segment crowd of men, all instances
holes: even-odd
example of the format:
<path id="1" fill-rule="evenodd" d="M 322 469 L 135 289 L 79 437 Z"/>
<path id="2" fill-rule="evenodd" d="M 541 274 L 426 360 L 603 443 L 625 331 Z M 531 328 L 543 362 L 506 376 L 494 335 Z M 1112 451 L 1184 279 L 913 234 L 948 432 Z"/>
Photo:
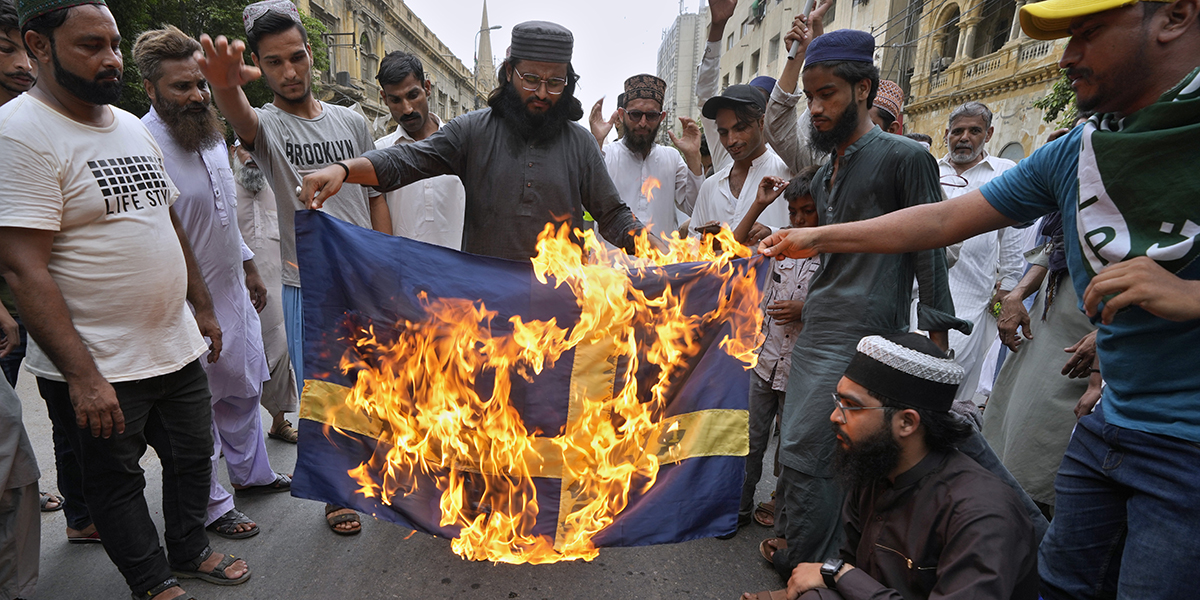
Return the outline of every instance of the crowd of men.
<path id="1" fill-rule="evenodd" d="M 32 596 L 37 582 L 41 511 L 64 510 L 68 543 L 101 544 L 136 598 L 189 598 L 180 578 L 234 586 L 252 577 L 249 562 L 212 548 L 209 535 L 238 540 L 260 532 L 234 498 L 290 491 L 291 477 L 270 468 L 266 438 L 298 443 L 290 421 L 306 370 L 294 212 L 314 208 L 355 225 L 480 255 L 528 261 L 544 224 L 566 219 L 632 254 L 643 231 L 657 248 L 668 235 L 700 237 L 724 228 L 772 260 L 763 302 L 764 338 L 748 391 L 749 449 L 735 533 L 755 522 L 771 531 L 759 550 L 788 586 L 743 598 L 1189 598 L 1186 566 L 1199 560 L 1200 373 L 1193 352 L 1200 329 L 1200 262 L 1196 132 L 1200 129 L 1200 0 L 1144 0 L 1121 4 L 1047 0 L 1020 8 L 1022 29 L 1034 39 L 1070 38 L 1060 62 L 1087 117 L 1017 164 L 988 154 L 994 115 L 978 101 L 955 107 L 942 133 L 948 152 L 933 157 L 928 134 L 904 131 L 902 90 L 878 76 L 873 35 L 855 30 L 822 31 L 830 0 L 795 18 L 783 42 L 797 51 L 778 76 L 716 89 L 723 32 L 738 0 L 709 0 L 710 33 L 695 81 L 703 119 L 666 123 L 673 148 L 659 144 L 666 83 L 651 74 L 632 75 L 608 120 L 599 100 L 582 128 L 571 31 L 543 20 L 518 24 L 487 107 L 445 122 L 428 107 L 431 85 L 417 56 L 396 51 L 383 57 L 377 78 L 397 129 L 375 141 L 361 115 L 314 97 L 309 36 L 292 1 L 268 0 L 244 8 L 244 39 L 192 37 L 172 26 L 137 33 L 132 53 L 152 108 L 140 118 L 114 107 L 124 84 L 121 34 L 103 0 L 0 0 L 0 180 L 13 182 L 0 197 L 0 366 L 0 600 Z M 59 496 L 38 491 L 39 473 L 13 387 L 19 366 L 35 376 L 51 422 Z M 150 444 L 162 461 L 165 550 L 147 506 L 139 461 Z M 777 486 L 765 503 L 756 494 L 772 430 L 778 431 Z M 325 524 L 337 535 L 360 533 L 361 517 L 348 507 L 325 505 Z M 273 102 L 253 108 L 241 88 L 261 76 Z M 223 456 L 233 491 L 217 481 Z"/>

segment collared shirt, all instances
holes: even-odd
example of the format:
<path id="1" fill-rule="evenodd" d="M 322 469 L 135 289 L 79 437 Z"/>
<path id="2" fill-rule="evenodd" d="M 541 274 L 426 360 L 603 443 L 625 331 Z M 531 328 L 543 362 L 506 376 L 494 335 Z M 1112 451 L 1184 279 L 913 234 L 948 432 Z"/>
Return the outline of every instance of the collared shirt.
<path id="1" fill-rule="evenodd" d="M 199 152 L 186 151 L 175 142 L 167 126 L 153 108 L 141 119 L 163 150 L 165 169 L 180 191 L 174 207 L 185 231 L 197 264 L 210 294 L 222 336 L 221 359 L 214 363 L 202 361 L 214 400 L 229 397 L 251 398 L 260 394 L 262 382 L 270 378 L 263 346 L 260 321 L 244 282 L 243 262 L 254 257 L 243 241 L 237 220 L 237 193 L 226 146 L 222 140 Z"/>
<path id="2" fill-rule="evenodd" d="M 921 600 L 925 599 L 1000 600 L 1034 600 L 1038 598 L 1037 547 L 1032 523 L 1013 490 L 965 454 L 953 449 L 946 454 L 933 452 L 891 482 L 887 479 L 850 491 L 842 513 L 846 539 L 840 558 L 856 567 L 838 579 L 837 590 L 846 600 Z"/>
<path id="3" fill-rule="evenodd" d="M 691 217 L 704 176 L 692 173 L 680 153 L 676 149 L 655 144 L 645 159 L 632 151 L 620 140 L 609 144 L 603 149 L 605 164 L 623 202 L 632 210 L 633 214 L 655 234 L 665 238 L 670 232 L 678 229 L 679 224 L 676 209 Z M 647 182 L 652 178 L 659 183 L 659 187 L 652 190 L 647 189 Z"/>
<path id="4" fill-rule="evenodd" d="M 779 258 L 774 260 L 769 282 L 761 304 L 764 315 L 763 330 L 765 338 L 758 352 L 759 356 L 754 371 L 765 381 L 770 383 L 773 390 L 785 392 L 791 363 L 792 349 L 803 322 L 799 320 L 781 324 L 766 311 L 775 301 L 806 301 L 811 280 L 820 266 L 820 256 L 803 259 Z"/>
<path id="5" fill-rule="evenodd" d="M 1003 290 L 1012 290 L 1023 276 L 1023 234 L 1012 226 L 971 237 L 962 243 L 957 260 L 948 271 L 949 285 L 957 316 L 972 321 L 976 326 L 969 336 L 953 331 L 949 336 L 949 346 L 955 353 L 955 358 L 967 372 L 967 378 L 960 387 L 956 398 L 969 401 L 974 396 L 985 357 L 995 336 L 995 318 L 989 309 L 997 281 Z M 951 199 L 973 191 L 1016 165 L 1011 161 L 1003 158 L 987 155 L 978 163 L 959 175 L 947 155 L 938 160 L 943 192 Z M 958 176 L 967 181 L 966 187 L 946 185 Z"/>
<path id="6" fill-rule="evenodd" d="M 734 163 L 731 161 L 706 180 L 702 186 L 692 215 L 691 226 L 692 230 L 711 221 L 721 222 L 730 228 L 735 228 L 750 209 L 757 195 L 757 187 L 765 176 L 776 176 L 790 181 L 792 173 L 778 156 L 768 147 L 763 154 L 753 160 L 738 195 L 733 195 L 729 182 Z M 789 221 L 786 203 L 781 199 L 774 202 L 763 211 L 757 221 L 775 229 L 789 226 Z"/>
<path id="7" fill-rule="evenodd" d="M 363 154 L 372 163 L 382 191 L 389 191 L 437 175 L 458 174 L 466 191 L 466 210 L 464 218 L 463 252 L 523 261 L 536 255 L 536 243 L 546 224 L 568 222 L 574 228 L 585 230 L 584 209 L 594 218 L 601 236 L 625 250 L 634 249 L 630 232 L 643 228 L 621 199 L 608 174 L 594 136 L 577 123 L 566 123 L 561 133 L 546 143 L 534 143 L 521 137 L 502 117 L 489 108 L 458 116 L 428 138 L 412 144 L 396 145 Z"/>
<path id="8" fill-rule="evenodd" d="M 442 175 L 408 185 L 388 193 L 387 198 L 393 229 L 393 234 L 457 250 L 461 249 L 466 193 L 458 176 Z M 376 141 L 375 148 L 380 149 L 399 144 L 410 144 L 416 142 L 399 124 L 396 131 L 383 137 Z M 429 118 L 433 119 L 439 130 L 443 122 L 434 114 L 429 112 Z"/>

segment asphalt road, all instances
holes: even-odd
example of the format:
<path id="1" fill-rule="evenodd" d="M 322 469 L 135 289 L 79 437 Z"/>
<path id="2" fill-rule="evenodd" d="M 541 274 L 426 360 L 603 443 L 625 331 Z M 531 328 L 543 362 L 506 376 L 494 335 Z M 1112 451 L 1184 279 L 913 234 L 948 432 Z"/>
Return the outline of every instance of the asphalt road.
<path id="1" fill-rule="evenodd" d="M 703 539 L 679 544 L 633 548 L 603 549 L 593 562 L 568 562 L 549 565 L 507 565 L 465 561 L 451 552 L 448 540 L 420 534 L 386 522 L 365 518 L 361 535 L 350 537 L 337 536 L 326 528 L 320 503 L 277 494 L 238 501 L 238 508 L 257 522 L 262 533 L 245 541 L 211 537 L 214 549 L 246 558 L 253 572 L 252 579 L 241 586 L 223 587 L 192 581 L 184 587 L 199 600 L 238 599 L 276 599 L 295 600 L 344 598 L 581 599 L 631 598 L 648 600 L 686 598 L 736 599 L 742 592 L 781 588 L 784 584 L 758 553 L 757 544 L 771 532 L 753 523 L 731 540 Z M 128 599 L 130 595 L 123 579 L 99 545 L 68 545 L 65 538 L 65 520 L 61 512 L 42 513 L 40 581 L 34 599 Z M 42 490 L 57 491 L 50 424 L 32 375 L 22 372 L 17 388 L 23 404 L 25 425 L 33 442 L 42 475 L 40 483 Z M 161 535 L 161 468 L 152 448 L 140 462 L 145 471 L 147 500 Z M 296 457 L 296 446 L 273 440 L 266 440 L 272 464 L 277 471 L 290 473 Z M 765 500 L 774 484 L 769 465 L 759 486 L 759 500 Z M 227 474 L 222 466 L 221 479 L 228 486 Z"/>

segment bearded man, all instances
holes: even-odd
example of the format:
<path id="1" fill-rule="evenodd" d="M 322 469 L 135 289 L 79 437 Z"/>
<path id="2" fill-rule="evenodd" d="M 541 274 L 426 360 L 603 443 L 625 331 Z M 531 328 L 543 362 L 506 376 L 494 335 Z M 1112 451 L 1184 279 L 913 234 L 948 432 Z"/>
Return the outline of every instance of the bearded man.
<path id="1" fill-rule="evenodd" d="M 836 554 L 841 535 L 836 523 L 844 495 L 833 477 L 834 437 L 824 419 L 827 403 L 855 352 L 854 341 L 866 336 L 905 332 L 909 327 L 909 306 L 914 278 L 920 283 L 919 325 L 944 349 L 948 328 L 970 332 L 970 323 L 955 318 L 946 279 L 946 254 L 939 250 L 897 255 L 861 254 L 832 256 L 813 280 L 802 318 L 805 326 L 795 344 L 782 419 L 779 492 L 783 499 L 782 523 L 787 545 L 767 539 L 762 550 L 784 577 L 799 563 L 821 561 Z M 801 78 L 811 117 L 809 144 L 830 158 L 813 179 L 812 189 L 821 225 L 861 219 L 941 199 L 936 162 L 920 145 L 901 136 L 885 134 L 868 117 L 879 83 L 878 69 L 873 65 L 874 37 L 862 31 L 839 30 L 816 37 L 808 46 Z"/>
<path id="2" fill-rule="evenodd" d="M 1038 597 L 1037 546 L 1034 528 L 1014 490 L 955 447 L 970 435 L 970 426 L 949 411 L 964 370 L 927 338 L 913 333 L 863 337 L 833 394 L 834 406 L 828 417 L 837 440 L 834 469 L 849 495 L 840 519 L 846 538 L 836 559 L 798 564 L 789 577 L 787 591 L 742 596 L 746 600 L 781 598 L 865 600 L 879 598 L 925 599 L 958 597 L 985 600 L 1032 600 Z"/>
<path id="3" fill-rule="evenodd" d="M 223 360 L 205 365 L 212 397 L 212 428 L 214 443 L 206 526 L 212 533 L 235 540 L 258 534 L 258 526 L 234 507 L 233 497 L 219 483 L 216 472 L 223 452 L 230 479 L 238 496 L 290 490 L 290 477 L 271 470 L 258 411 L 263 382 L 270 379 L 257 312 L 265 306 L 267 292 L 255 266 L 252 253 L 244 243 L 237 223 L 236 193 L 231 171 L 225 168 L 227 152 L 221 123 L 212 107 L 207 85 L 194 57 L 201 44 L 171 25 L 164 29 L 147 31 L 138 36 L 132 52 L 153 108 L 142 120 L 163 150 L 165 170 L 181 192 L 175 208 L 188 235 L 200 271 L 213 298 L 217 319 L 224 333 Z"/>
<path id="4" fill-rule="evenodd" d="M 574 95 L 578 76 L 570 64 L 574 37 L 569 30 L 551 22 L 531 21 L 514 26 L 509 56 L 499 68 L 499 86 L 489 95 L 489 108 L 459 116 L 422 141 L 367 152 L 364 156 L 327 167 L 305 177 L 300 199 L 317 209 L 346 183 L 369 185 L 388 191 L 437 175 L 458 175 L 467 191 L 462 251 L 515 260 L 526 260 L 536 255 L 536 242 L 545 225 L 566 219 L 574 229 L 585 229 L 584 209 L 595 219 L 599 233 L 615 247 L 634 252 L 634 236 L 645 228 L 622 201 L 607 171 L 594 138 L 574 121 L 583 116 L 583 109 Z M 662 244 L 652 234 L 651 243 Z"/>
<path id="5" fill-rule="evenodd" d="M 603 97 L 593 106 L 590 120 L 591 130 L 601 147 L 607 169 L 623 200 L 632 210 L 635 216 L 660 237 L 679 228 L 678 210 L 690 217 L 704 176 L 700 153 L 700 131 L 693 118 L 679 117 L 683 128 L 682 138 L 678 138 L 668 129 L 668 134 L 677 151 L 655 143 L 665 114 L 662 110 L 666 82 L 648 73 L 631 77 L 624 82 L 623 101 L 614 115 L 607 121 L 602 120 Z M 617 142 L 604 146 L 604 141 L 614 124 L 619 121 L 627 133 Z M 658 181 L 661 188 L 646 186 L 650 178 Z"/>

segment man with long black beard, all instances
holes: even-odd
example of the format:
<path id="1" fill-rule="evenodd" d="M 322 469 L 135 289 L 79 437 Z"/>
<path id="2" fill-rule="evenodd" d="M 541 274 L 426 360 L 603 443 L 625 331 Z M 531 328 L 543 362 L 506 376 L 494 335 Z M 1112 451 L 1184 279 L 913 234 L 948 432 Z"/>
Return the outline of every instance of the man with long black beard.
<path id="1" fill-rule="evenodd" d="M 211 105 L 211 96 L 193 55 L 201 49 L 198 42 L 172 26 L 139 34 L 132 52 L 153 108 L 142 120 L 163 150 L 165 169 L 181 193 L 174 208 L 192 245 L 198 267 L 213 298 L 217 318 L 223 332 L 223 360 L 205 365 L 212 397 L 212 429 L 214 444 L 206 526 L 212 533 L 235 540 L 258 534 L 258 525 L 235 508 L 232 495 L 218 482 L 217 473 L 222 452 L 236 495 L 290 491 L 290 477 L 272 471 L 266 451 L 259 410 L 263 382 L 270 379 L 257 312 L 265 307 L 267 292 L 248 247 L 244 243 L 237 223 L 236 190 L 229 168 L 222 124 Z"/>
<path id="2" fill-rule="evenodd" d="M 762 553 L 784 577 L 800 562 L 820 562 L 835 555 L 842 536 L 836 524 L 843 496 L 833 476 L 834 437 L 824 419 L 827 404 L 855 350 L 854 341 L 866 336 L 907 332 L 914 275 L 920 286 L 919 325 L 944 349 L 948 328 L 970 332 L 970 323 L 955 318 L 947 282 L 945 253 L 939 250 L 899 255 L 845 254 L 832 256 L 813 280 L 802 318 L 805 325 L 795 344 L 782 419 L 779 492 L 783 505 L 781 521 L 787 544 L 773 538 L 763 542 Z M 840 30 L 816 37 L 808 47 L 801 78 L 812 122 L 807 136 L 814 150 L 831 156 L 813 179 L 812 189 L 822 225 L 868 218 L 913 205 L 939 201 L 942 196 L 935 159 L 917 143 L 900 136 L 884 134 L 868 117 L 879 82 L 878 69 L 873 65 L 874 37 L 862 31 Z"/>
<path id="3" fill-rule="evenodd" d="M 576 229 L 585 229 L 584 209 L 595 219 L 600 234 L 612 244 L 633 253 L 635 235 L 644 228 L 621 199 L 608 173 L 594 138 L 574 121 L 583 116 L 582 104 L 573 96 L 578 78 L 570 63 L 573 46 L 573 34 L 558 24 L 531 20 L 513 27 L 510 54 L 499 69 L 499 84 L 489 97 L 489 107 L 456 118 L 422 141 L 367 152 L 364 156 L 327 167 L 305 177 L 300 199 L 317 209 L 346 183 L 376 186 L 386 192 L 436 175 L 458 175 L 467 191 L 462 251 L 524 261 L 536 255 L 536 240 L 546 224 L 566 220 Z"/>
<path id="4" fill-rule="evenodd" d="M 862 338 L 833 395 L 834 406 L 828 417 L 837 442 L 834 459 L 835 475 L 849 493 L 840 521 L 847 537 L 836 559 L 798 564 L 790 575 L 786 592 L 761 593 L 756 598 L 848 599 L 887 599 L 966 598 L 986 600 L 1033 599 L 1038 597 L 1037 544 L 1034 527 L 1014 490 L 957 448 L 970 434 L 970 426 L 949 412 L 965 371 L 930 340 L 913 332 Z"/>
<path id="5" fill-rule="evenodd" d="M 666 82 L 654 75 L 643 74 L 630 77 L 624 83 L 624 100 L 608 121 L 602 118 L 603 98 L 594 105 L 590 118 L 591 130 L 601 147 L 607 169 L 623 200 L 631 209 L 635 216 L 659 236 L 665 236 L 679 228 L 678 210 L 690 216 L 704 178 L 700 152 L 701 133 L 694 120 L 687 117 L 679 117 L 683 130 L 680 139 L 668 130 L 674 149 L 655 143 L 665 114 L 662 109 Z M 604 147 L 604 139 L 618 120 L 626 133 L 621 139 Z M 648 183 L 651 178 L 657 181 L 659 186 Z"/>

